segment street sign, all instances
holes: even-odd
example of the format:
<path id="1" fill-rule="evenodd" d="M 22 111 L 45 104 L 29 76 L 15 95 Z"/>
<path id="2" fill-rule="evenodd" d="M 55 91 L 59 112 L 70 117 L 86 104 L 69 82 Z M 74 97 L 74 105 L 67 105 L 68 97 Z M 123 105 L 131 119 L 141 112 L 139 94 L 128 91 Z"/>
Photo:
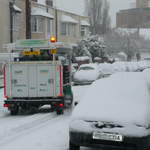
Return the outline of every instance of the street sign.
<path id="1" fill-rule="evenodd" d="M 16 48 L 30 48 L 28 47 L 32 48 L 43 47 L 48 47 L 48 40 L 35 40 L 29 39 L 31 40 L 20 40 L 16 41 Z"/>
<path id="2" fill-rule="evenodd" d="M 36 55 L 40 55 L 40 51 L 23 51 L 22 55 L 23 54 L 25 56 Z"/>
<path id="3" fill-rule="evenodd" d="M 51 54 L 56 54 L 57 53 L 57 49 L 52 49 L 50 50 Z"/>

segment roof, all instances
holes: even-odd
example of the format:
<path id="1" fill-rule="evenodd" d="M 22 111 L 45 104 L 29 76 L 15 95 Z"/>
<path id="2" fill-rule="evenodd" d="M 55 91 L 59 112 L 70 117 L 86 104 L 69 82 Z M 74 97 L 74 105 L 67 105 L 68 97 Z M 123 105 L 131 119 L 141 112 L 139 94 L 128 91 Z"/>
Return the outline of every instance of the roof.
<path id="1" fill-rule="evenodd" d="M 89 22 L 85 20 L 82 20 L 81 23 L 81 25 L 86 26 L 90 26 Z"/>
<path id="2" fill-rule="evenodd" d="M 61 20 L 63 22 L 74 23 L 74 24 L 78 23 L 78 21 L 74 19 L 70 16 L 62 15 Z"/>
<path id="3" fill-rule="evenodd" d="M 35 7 L 31 9 L 31 15 L 34 16 L 41 16 L 53 19 L 54 17 L 54 16 L 47 12 L 45 12 L 47 11 L 41 8 Z"/>

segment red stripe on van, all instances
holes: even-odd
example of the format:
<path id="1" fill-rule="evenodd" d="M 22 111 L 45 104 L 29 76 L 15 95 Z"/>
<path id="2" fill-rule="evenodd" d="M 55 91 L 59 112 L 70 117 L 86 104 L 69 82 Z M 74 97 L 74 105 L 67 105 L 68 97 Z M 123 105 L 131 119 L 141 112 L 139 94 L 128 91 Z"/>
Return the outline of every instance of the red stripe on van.
<path id="1" fill-rule="evenodd" d="M 60 92 L 59 96 L 63 96 L 63 92 L 62 83 L 62 68 L 63 70 L 62 66 L 59 67 L 60 75 Z"/>

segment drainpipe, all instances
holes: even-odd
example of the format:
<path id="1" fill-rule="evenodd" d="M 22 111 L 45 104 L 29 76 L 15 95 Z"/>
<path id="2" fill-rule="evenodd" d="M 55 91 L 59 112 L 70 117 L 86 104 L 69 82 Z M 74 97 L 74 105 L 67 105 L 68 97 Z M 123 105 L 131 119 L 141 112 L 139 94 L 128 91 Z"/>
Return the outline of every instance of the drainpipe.
<path id="1" fill-rule="evenodd" d="M 31 39 L 31 4 L 30 0 L 26 0 L 26 9 L 25 7 L 26 11 L 26 39 Z"/>
<path id="2" fill-rule="evenodd" d="M 13 43 L 13 12 L 14 14 L 13 7 L 13 2 L 9 2 L 10 14 L 10 43 Z"/>
<path id="3" fill-rule="evenodd" d="M 55 8 L 55 27 L 56 39 L 58 42 L 58 11 L 56 7 Z"/>

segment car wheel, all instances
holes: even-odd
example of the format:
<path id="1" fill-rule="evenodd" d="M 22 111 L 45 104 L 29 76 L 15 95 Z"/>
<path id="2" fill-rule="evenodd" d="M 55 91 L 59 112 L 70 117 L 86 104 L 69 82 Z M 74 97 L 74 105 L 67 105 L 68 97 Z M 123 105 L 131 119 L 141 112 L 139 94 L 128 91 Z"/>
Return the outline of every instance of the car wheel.
<path id="1" fill-rule="evenodd" d="M 80 146 L 78 145 L 73 144 L 70 140 L 69 145 L 69 150 L 80 150 Z"/>

